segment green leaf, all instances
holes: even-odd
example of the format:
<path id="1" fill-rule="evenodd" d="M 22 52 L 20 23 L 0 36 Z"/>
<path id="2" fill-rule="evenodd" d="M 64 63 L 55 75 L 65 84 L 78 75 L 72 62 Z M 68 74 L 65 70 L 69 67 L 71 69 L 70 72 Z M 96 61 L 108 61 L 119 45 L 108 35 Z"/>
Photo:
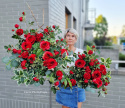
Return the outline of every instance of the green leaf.
<path id="1" fill-rule="evenodd" d="M 38 82 L 34 82 L 34 85 L 38 87 L 39 85 L 40 87 L 40 83 Z"/>
<path id="2" fill-rule="evenodd" d="M 25 77 L 21 77 L 21 82 L 24 83 L 24 81 Z"/>
<path id="3" fill-rule="evenodd" d="M 19 75 L 19 71 L 15 70 L 14 73 L 17 75 Z"/>
<path id="4" fill-rule="evenodd" d="M 66 87 L 67 83 L 67 80 L 65 78 L 64 80 L 64 84 Z"/>
<path id="5" fill-rule="evenodd" d="M 4 46 L 5 49 L 8 49 L 8 46 Z"/>
<path id="6" fill-rule="evenodd" d="M 27 71 L 23 71 L 23 73 L 27 78 L 28 76 L 28 75 Z"/>
<path id="7" fill-rule="evenodd" d="M 3 57 L 2 60 L 3 63 L 8 63 L 10 59 L 9 57 Z"/>
<path id="8" fill-rule="evenodd" d="M 87 52 L 88 51 L 93 49 L 91 47 L 87 45 L 86 50 L 87 48 Z"/>
<path id="9" fill-rule="evenodd" d="M 17 67 L 19 64 L 20 63 L 15 60 L 12 60 L 11 63 L 12 68 L 13 67 Z"/>
<path id="10" fill-rule="evenodd" d="M 40 49 L 38 49 L 36 54 L 37 56 L 37 57 L 42 55 L 42 50 Z"/>
<path id="11" fill-rule="evenodd" d="M 44 73 L 47 75 L 51 73 L 51 72 L 52 71 L 48 70 Z"/>
<path id="12" fill-rule="evenodd" d="M 20 36 L 14 34 L 12 37 L 12 38 L 17 39 L 21 39 Z"/>
<path id="13" fill-rule="evenodd" d="M 28 34 L 30 32 L 27 30 L 23 30 L 24 34 Z"/>
<path id="14" fill-rule="evenodd" d="M 102 57 L 101 56 L 101 60 L 104 64 L 105 61 L 106 60 Z"/>
<path id="15" fill-rule="evenodd" d="M 9 70 L 11 70 L 11 65 L 9 63 L 7 66 L 6 64 L 6 69 Z"/>

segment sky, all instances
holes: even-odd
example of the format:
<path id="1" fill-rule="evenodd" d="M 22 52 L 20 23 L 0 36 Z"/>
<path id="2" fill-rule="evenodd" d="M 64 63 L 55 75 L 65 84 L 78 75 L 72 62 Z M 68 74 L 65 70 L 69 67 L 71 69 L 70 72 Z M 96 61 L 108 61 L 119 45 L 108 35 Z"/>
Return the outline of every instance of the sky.
<path id="1" fill-rule="evenodd" d="M 89 0 L 89 8 L 95 8 L 96 10 L 96 17 L 99 17 L 97 16 L 101 14 L 105 17 L 106 17 L 108 24 L 108 36 L 118 36 L 120 35 L 122 30 L 122 26 L 125 25 L 125 0 Z"/>

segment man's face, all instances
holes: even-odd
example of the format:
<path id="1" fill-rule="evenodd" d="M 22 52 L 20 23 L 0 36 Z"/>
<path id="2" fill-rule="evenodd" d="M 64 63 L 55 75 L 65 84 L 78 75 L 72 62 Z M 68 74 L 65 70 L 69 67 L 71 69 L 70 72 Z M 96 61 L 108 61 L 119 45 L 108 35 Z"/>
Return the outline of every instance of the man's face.
<path id="1" fill-rule="evenodd" d="M 76 37 L 73 33 L 69 32 L 65 35 L 67 36 L 64 38 L 66 41 L 68 45 L 74 45 L 77 41 Z"/>

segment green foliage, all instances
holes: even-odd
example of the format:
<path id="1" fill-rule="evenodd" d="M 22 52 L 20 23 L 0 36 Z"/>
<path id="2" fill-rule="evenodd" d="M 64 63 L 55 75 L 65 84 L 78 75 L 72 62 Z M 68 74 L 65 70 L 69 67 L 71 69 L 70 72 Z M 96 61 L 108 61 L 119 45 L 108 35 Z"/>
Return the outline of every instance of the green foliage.
<path id="1" fill-rule="evenodd" d="M 119 60 L 125 60 L 125 54 L 119 53 Z M 119 63 L 119 67 L 125 67 L 125 63 Z"/>

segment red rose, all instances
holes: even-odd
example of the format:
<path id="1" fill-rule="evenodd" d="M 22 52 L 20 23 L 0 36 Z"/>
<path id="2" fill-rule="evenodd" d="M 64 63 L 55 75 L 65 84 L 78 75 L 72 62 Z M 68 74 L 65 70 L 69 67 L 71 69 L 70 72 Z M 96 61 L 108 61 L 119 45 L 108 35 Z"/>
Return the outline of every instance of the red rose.
<path id="1" fill-rule="evenodd" d="M 13 52 L 14 54 L 18 52 L 18 50 L 14 49 L 13 48 Z"/>
<path id="2" fill-rule="evenodd" d="M 33 64 L 33 62 L 35 59 L 36 55 L 34 54 L 32 54 L 27 58 L 30 59 L 30 63 Z"/>
<path id="3" fill-rule="evenodd" d="M 55 25 L 54 25 L 51 27 L 55 29 Z"/>
<path id="4" fill-rule="evenodd" d="M 59 81 L 57 81 L 53 84 L 56 86 L 60 85 L 59 84 Z"/>
<path id="5" fill-rule="evenodd" d="M 93 54 L 93 52 L 94 51 L 90 50 L 88 52 L 89 55 Z"/>
<path id="6" fill-rule="evenodd" d="M 89 64 L 90 66 L 94 66 L 94 62 L 90 62 Z"/>
<path id="7" fill-rule="evenodd" d="M 12 31 L 15 31 L 13 28 Z"/>
<path id="8" fill-rule="evenodd" d="M 24 59 L 21 63 L 22 70 L 23 69 L 27 69 L 25 66 L 25 65 L 27 61 L 25 60 Z"/>
<path id="9" fill-rule="evenodd" d="M 36 77 L 34 77 L 33 79 L 34 81 L 38 81 L 40 80 Z"/>
<path id="10" fill-rule="evenodd" d="M 37 34 L 36 32 L 35 38 L 36 36 L 36 41 L 39 41 L 40 43 L 42 36 L 43 38 L 43 34 L 41 33 Z"/>
<path id="11" fill-rule="evenodd" d="M 83 75 L 84 79 L 85 79 L 89 80 L 91 77 L 92 76 L 88 73 L 86 73 Z"/>
<path id="12" fill-rule="evenodd" d="M 56 75 L 58 76 L 62 76 L 63 75 L 62 71 L 58 70 L 57 72 L 56 70 Z"/>
<path id="13" fill-rule="evenodd" d="M 70 74 L 74 74 L 72 70 L 70 70 Z"/>
<path id="14" fill-rule="evenodd" d="M 8 48 L 8 50 L 11 50 L 11 48 Z"/>
<path id="15" fill-rule="evenodd" d="M 22 58 L 28 58 L 29 54 L 27 51 L 25 51 L 21 53 Z"/>
<path id="16" fill-rule="evenodd" d="M 21 58 L 21 55 L 17 56 L 20 58 Z"/>
<path id="17" fill-rule="evenodd" d="M 102 82 L 100 78 L 95 78 L 97 79 L 93 79 L 93 83 L 97 84 L 97 88 L 101 87 L 102 86 Z"/>
<path id="18" fill-rule="evenodd" d="M 100 65 L 100 71 L 106 70 L 106 69 L 105 65 Z"/>
<path id="19" fill-rule="evenodd" d="M 62 56 L 64 52 L 66 52 L 68 56 L 68 51 L 65 49 L 60 49 L 61 53 Z"/>
<path id="20" fill-rule="evenodd" d="M 75 66 L 78 67 L 83 68 L 85 66 L 86 62 L 83 60 L 79 59 L 75 61 Z"/>
<path id="21" fill-rule="evenodd" d="M 107 86 L 109 84 L 107 82 L 103 85 Z"/>
<path id="22" fill-rule="evenodd" d="M 17 35 L 21 36 L 23 33 L 23 29 L 17 29 L 16 32 Z"/>
<path id="23" fill-rule="evenodd" d="M 54 32 L 52 29 L 50 32 Z"/>
<path id="24" fill-rule="evenodd" d="M 26 51 L 31 49 L 32 47 L 32 46 L 31 42 L 23 42 L 21 46 L 23 50 L 27 50 Z"/>
<path id="25" fill-rule="evenodd" d="M 56 40 L 56 44 L 58 41 L 60 40 Z"/>
<path id="26" fill-rule="evenodd" d="M 23 17 L 20 17 L 19 20 L 21 23 L 23 21 Z"/>
<path id="27" fill-rule="evenodd" d="M 58 80 L 61 80 L 62 78 L 62 76 L 58 77 Z"/>
<path id="28" fill-rule="evenodd" d="M 93 48 L 95 48 L 94 44 L 92 47 Z"/>
<path id="29" fill-rule="evenodd" d="M 63 38 L 60 40 L 63 41 Z"/>
<path id="30" fill-rule="evenodd" d="M 54 54 L 57 55 L 59 54 L 59 51 L 54 51 Z"/>
<path id="31" fill-rule="evenodd" d="M 31 44 L 35 44 L 34 43 L 36 39 L 35 36 L 31 35 L 28 35 L 26 39 L 26 41 L 32 42 L 31 43 Z"/>
<path id="32" fill-rule="evenodd" d="M 83 59 L 87 56 L 85 54 L 81 54 L 83 55 L 78 54 L 79 59 Z"/>
<path id="33" fill-rule="evenodd" d="M 104 75 L 108 74 L 107 73 L 106 70 L 103 70 L 102 73 Z"/>
<path id="34" fill-rule="evenodd" d="M 90 73 L 91 73 L 91 68 L 90 70 L 89 66 L 86 66 L 85 70 L 86 68 L 85 72 Z"/>
<path id="35" fill-rule="evenodd" d="M 97 70 L 95 70 L 92 74 L 92 78 L 94 79 L 95 78 L 101 78 L 101 73 Z"/>
<path id="36" fill-rule="evenodd" d="M 15 24 L 15 28 L 18 28 L 20 26 L 17 24 Z"/>
<path id="37" fill-rule="evenodd" d="M 22 12 L 23 15 L 25 15 L 25 12 Z"/>
<path id="38" fill-rule="evenodd" d="M 73 87 L 74 86 L 76 85 L 76 80 L 74 79 L 69 80 L 71 81 Z"/>
<path id="39" fill-rule="evenodd" d="M 48 29 L 44 29 L 44 33 L 48 34 L 47 33 L 49 32 Z"/>
<path id="40" fill-rule="evenodd" d="M 43 59 L 46 60 L 50 58 L 51 57 L 53 57 L 53 54 L 51 52 L 47 51 L 45 51 L 43 55 Z"/>
<path id="41" fill-rule="evenodd" d="M 88 80 L 86 79 L 85 78 L 84 83 L 88 83 Z"/>
<path id="42" fill-rule="evenodd" d="M 24 34 L 24 36 L 26 39 L 29 35 L 30 37 L 30 33 L 26 34 Z"/>
<path id="43" fill-rule="evenodd" d="M 41 41 L 40 46 L 41 49 L 43 49 L 43 51 L 50 49 L 50 42 L 46 41 Z"/>
<path id="44" fill-rule="evenodd" d="M 46 65 L 48 69 L 55 68 L 58 64 L 55 59 L 51 58 L 49 59 L 48 59 L 44 61 L 43 60 L 43 64 L 45 67 Z"/>
<path id="45" fill-rule="evenodd" d="M 22 50 L 20 49 L 16 52 L 19 54 L 20 54 Z"/>

